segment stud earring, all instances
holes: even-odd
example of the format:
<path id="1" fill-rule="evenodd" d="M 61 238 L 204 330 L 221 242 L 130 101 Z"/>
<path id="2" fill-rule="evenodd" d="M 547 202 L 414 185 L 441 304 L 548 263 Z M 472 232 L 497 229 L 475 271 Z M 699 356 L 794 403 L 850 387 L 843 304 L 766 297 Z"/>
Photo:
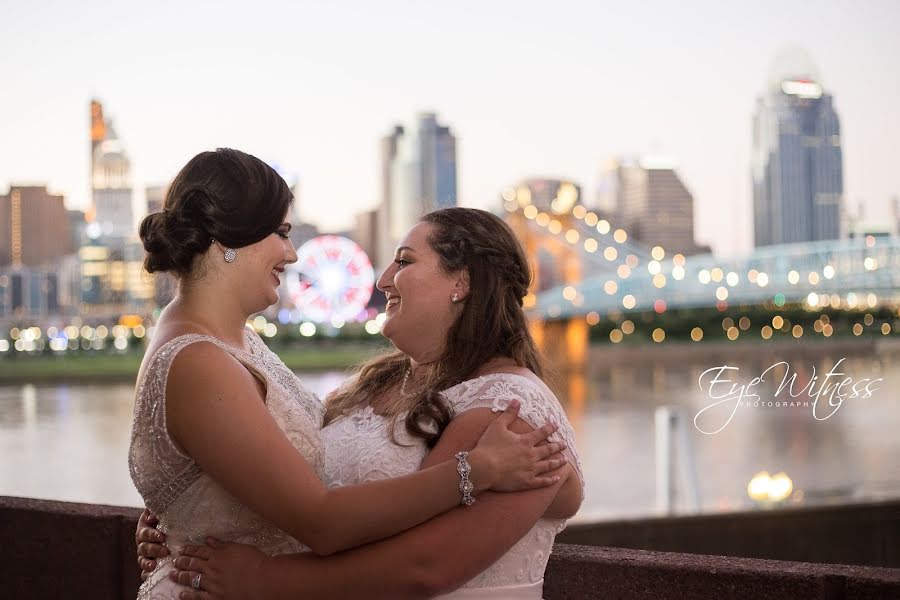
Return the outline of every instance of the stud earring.
<path id="1" fill-rule="evenodd" d="M 224 254 L 224 261 L 230 264 L 234 262 L 236 258 L 236 251 L 231 248 L 227 248 Z"/>
<path id="2" fill-rule="evenodd" d="M 458 303 L 460 299 L 459 298 L 458 294 L 455 292 L 454 292 L 451 297 L 451 302 L 454 303 Z"/>

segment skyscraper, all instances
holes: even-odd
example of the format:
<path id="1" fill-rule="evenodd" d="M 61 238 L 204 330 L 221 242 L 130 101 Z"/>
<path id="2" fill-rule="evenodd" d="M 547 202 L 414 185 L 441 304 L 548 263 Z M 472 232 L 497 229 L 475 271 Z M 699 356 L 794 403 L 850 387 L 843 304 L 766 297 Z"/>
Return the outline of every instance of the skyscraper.
<path id="1" fill-rule="evenodd" d="M 65 208 L 63 196 L 49 194 L 45 186 L 11 186 L 9 194 L 0 196 L 0 266 L 29 266 L 34 267 L 47 264 L 51 261 L 74 252 L 68 214 Z"/>
<path id="2" fill-rule="evenodd" d="M 101 235 L 107 238 L 127 238 L 136 234 L 133 221 L 131 175 L 130 161 L 112 125 L 103 115 L 102 105 L 94 99 L 91 103 L 91 162 L 92 172 L 91 177 L 93 208 L 93 222 L 99 225 Z"/>
<path id="3" fill-rule="evenodd" d="M 825 92 L 816 69 L 807 55 L 799 49 L 790 49 L 781 53 L 775 60 L 767 92 L 758 100 L 753 122 L 753 142 L 752 171 L 754 207 L 754 234 L 756 246 L 840 238 L 843 207 L 842 155 L 839 119 L 834 109 L 832 96 Z"/>
<path id="4" fill-rule="evenodd" d="M 423 213 L 457 205 L 456 141 L 448 126 L 439 125 L 435 113 L 420 113 L 411 128 L 396 127 L 392 135 L 385 139 L 383 147 L 386 201 L 386 223 L 379 226 L 379 230 L 387 234 L 385 242 L 393 252 L 393 246 Z"/>
<path id="5" fill-rule="evenodd" d="M 610 219 L 614 227 L 621 227 L 627 232 L 630 239 L 646 247 L 660 246 L 670 253 L 695 254 L 709 251 L 708 247 L 697 245 L 694 240 L 694 222 L 693 197 L 677 173 L 671 160 L 661 158 L 645 157 L 640 159 L 624 158 L 611 163 L 601 177 L 599 193 L 599 211 L 602 217 Z"/>

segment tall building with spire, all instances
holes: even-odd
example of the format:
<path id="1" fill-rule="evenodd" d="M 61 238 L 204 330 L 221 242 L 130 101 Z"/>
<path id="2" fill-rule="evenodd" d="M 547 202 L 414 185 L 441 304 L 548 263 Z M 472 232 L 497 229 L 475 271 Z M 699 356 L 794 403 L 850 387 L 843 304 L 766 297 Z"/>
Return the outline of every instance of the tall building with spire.
<path id="1" fill-rule="evenodd" d="M 86 216 L 85 238 L 78 252 L 81 269 L 81 313 L 99 318 L 127 314 L 147 314 L 152 307 L 155 278 L 149 277 L 142 270 L 144 250 L 137 236 L 132 205 L 132 188 L 130 160 L 109 119 L 105 117 L 101 103 L 93 99 L 91 103 L 91 172 L 92 204 Z"/>
<path id="2" fill-rule="evenodd" d="M 835 239 L 842 236 L 841 226 L 843 215 L 843 172 L 840 125 L 831 95 L 825 91 L 819 73 L 806 53 L 798 49 L 790 49 L 780 53 L 774 62 L 767 91 L 758 99 L 753 124 L 752 172 L 755 246 Z"/>
<path id="3" fill-rule="evenodd" d="M 131 170 L 130 160 L 110 121 L 104 117 L 102 105 L 98 100 L 91 100 L 91 174 L 92 202 L 91 219 L 99 228 L 100 235 L 110 239 L 122 239 L 134 236 L 136 232 L 133 220 Z"/>

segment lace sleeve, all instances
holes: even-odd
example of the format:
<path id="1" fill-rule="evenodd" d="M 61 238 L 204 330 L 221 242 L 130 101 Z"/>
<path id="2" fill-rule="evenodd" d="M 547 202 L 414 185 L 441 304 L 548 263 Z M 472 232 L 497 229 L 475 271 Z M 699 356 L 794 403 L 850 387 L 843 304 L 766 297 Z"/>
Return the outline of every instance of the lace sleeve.
<path id="1" fill-rule="evenodd" d="M 584 480 L 581 462 L 576 448 L 574 431 L 561 405 L 553 393 L 542 383 L 538 383 L 524 376 L 510 373 L 495 373 L 464 382 L 444 392 L 445 399 L 455 416 L 475 408 L 489 408 L 494 412 L 503 412 L 514 398 L 520 401 L 519 417 L 536 429 L 553 420 L 561 426 L 549 439 L 553 441 L 564 440 L 568 448 L 563 452 L 575 468 L 583 489 Z"/>

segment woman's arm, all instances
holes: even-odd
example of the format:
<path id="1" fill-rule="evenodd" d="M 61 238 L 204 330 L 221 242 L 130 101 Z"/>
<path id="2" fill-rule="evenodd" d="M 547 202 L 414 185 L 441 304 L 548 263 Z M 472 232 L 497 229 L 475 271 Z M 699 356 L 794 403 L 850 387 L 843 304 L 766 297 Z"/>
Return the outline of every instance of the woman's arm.
<path id="1" fill-rule="evenodd" d="M 166 391 L 167 428 L 171 436 L 200 467 L 240 501 L 320 554 L 328 554 L 394 534 L 460 504 L 456 460 L 447 460 L 413 475 L 327 491 L 309 464 L 300 455 L 267 412 L 257 380 L 232 357 L 211 343 L 196 343 L 181 351 L 171 365 Z M 555 464 L 542 458 L 560 450 L 557 445 L 534 446 L 550 433 L 546 428 L 527 436 L 516 436 L 504 426 L 516 419 L 512 411 L 502 415 L 470 456 L 476 491 L 499 487 L 504 489 L 553 484 L 553 477 L 539 474 Z M 456 451 L 472 447 L 459 445 Z"/>
<path id="2" fill-rule="evenodd" d="M 553 486 L 514 494 L 485 493 L 472 507 L 461 507 L 440 515 L 424 524 L 386 540 L 322 559 L 308 554 L 266 558 L 239 545 L 221 545 L 210 562 L 180 556 L 175 567 L 186 570 L 171 576 L 177 581 L 188 584 L 192 569 L 203 571 L 204 588 L 213 592 L 212 597 L 244 600 L 249 598 L 288 599 L 304 597 L 355 598 L 419 598 L 446 592 L 458 587 L 494 563 L 526 533 L 543 514 L 562 490 L 573 489 L 580 499 L 580 485 L 571 466 L 563 467 L 561 480 Z M 453 455 L 455 447 L 477 439 L 495 416 L 488 408 L 469 410 L 453 420 L 423 464 L 424 469 Z M 186 552 L 200 556 L 213 556 L 208 548 L 187 547 Z M 518 419 L 512 427 L 518 431 L 534 431 L 527 423 Z"/>

